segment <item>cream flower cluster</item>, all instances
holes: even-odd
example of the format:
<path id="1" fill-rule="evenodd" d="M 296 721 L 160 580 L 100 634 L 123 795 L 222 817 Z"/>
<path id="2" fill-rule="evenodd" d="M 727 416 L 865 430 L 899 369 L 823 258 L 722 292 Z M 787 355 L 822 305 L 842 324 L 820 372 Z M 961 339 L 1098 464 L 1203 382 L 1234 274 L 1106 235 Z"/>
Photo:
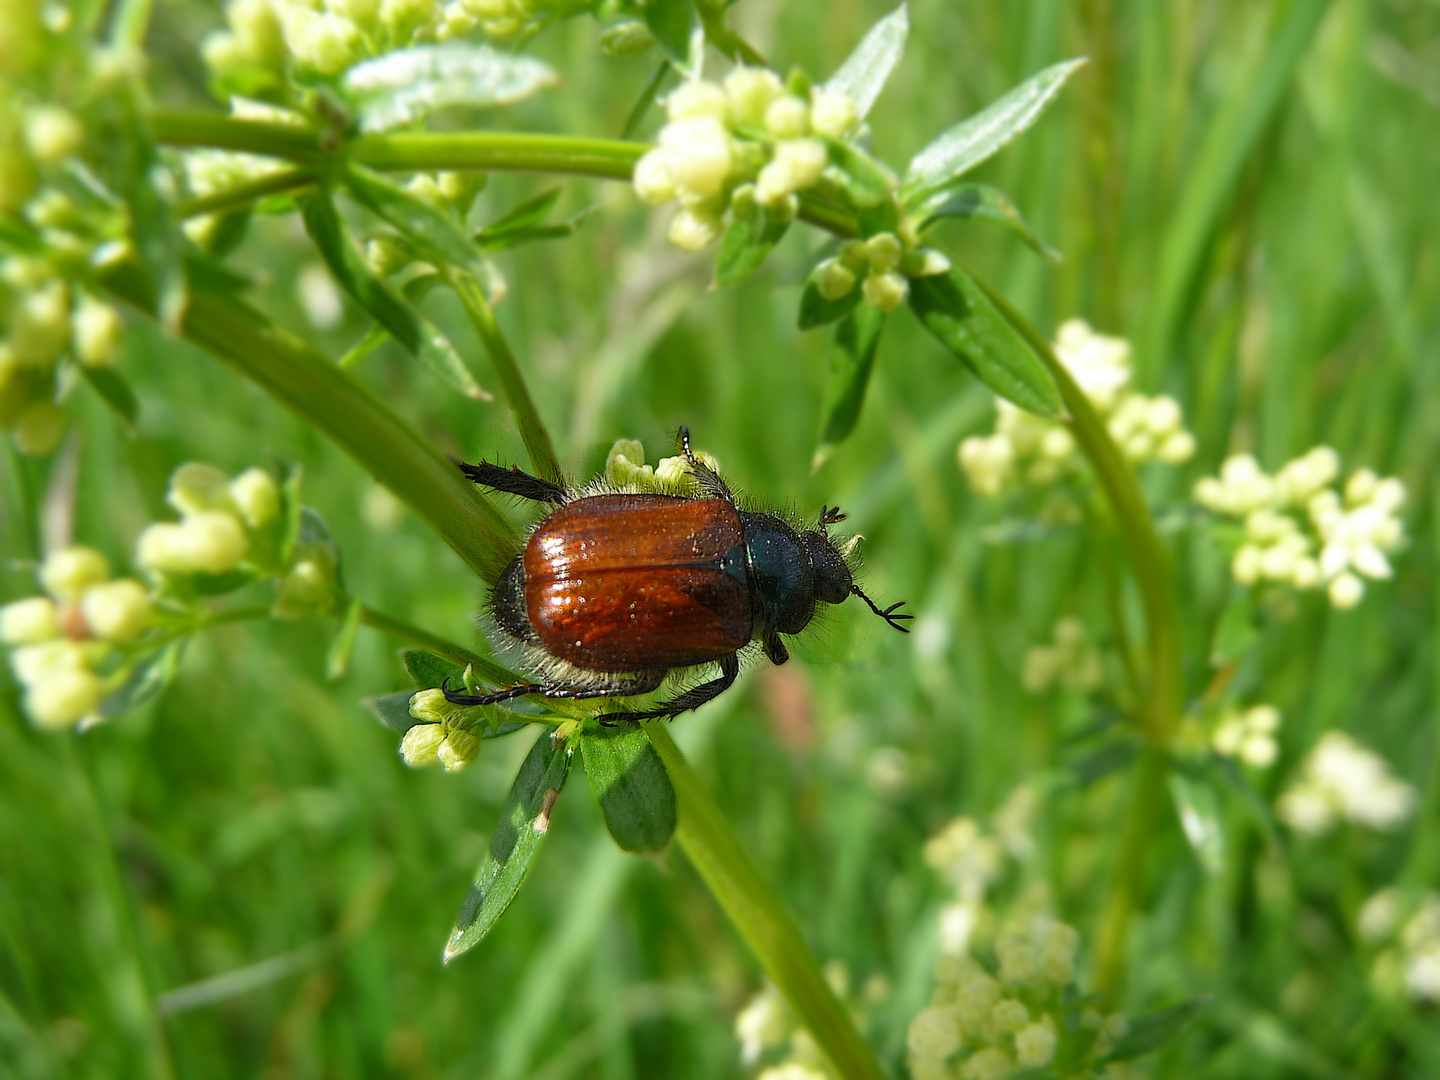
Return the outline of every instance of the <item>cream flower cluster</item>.
<path id="1" fill-rule="evenodd" d="M 1352 474 L 1341 493 L 1335 486 L 1340 474 L 1340 460 L 1335 450 L 1321 445 L 1283 466 L 1273 477 L 1265 473 L 1251 455 L 1234 455 L 1223 463 L 1218 477 L 1207 477 L 1196 483 L 1195 500 L 1212 512 L 1244 521 L 1245 539 L 1232 558 L 1231 577 L 1240 585 L 1281 584 L 1304 590 L 1325 587 L 1332 606 L 1343 609 L 1355 607 L 1364 595 L 1364 579 L 1388 579 L 1393 573 L 1387 554 L 1400 548 L 1404 541 L 1403 525 L 1396 515 L 1405 499 L 1404 485 L 1396 478 L 1381 478 L 1366 468 Z"/>
<path id="2" fill-rule="evenodd" d="M 1179 465 L 1192 457 L 1196 448 L 1194 436 L 1184 427 L 1181 406 L 1170 396 L 1148 396 L 1127 390 L 1132 375 L 1130 342 L 1096 333 L 1083 320 L 1074 319 L 1060 325 L 1054 350 L 1107 426 L 1110 434 L 1129 460 L 1137 464 L 1153 461 Z M 1061 424 L 1032 415 L 1003 400 L 998 400 L 996 428 L 990 436 L 970 436 L 959 445 L 958 459 L 973 492 L 992 497 L 1023 483 L 1041 488 L 1082 470 L 1083 460 L 1069 431 Z"/>
<path id="3" fill-rule="evenodd" d="M 1021 685 L 1031 694 L 1042 694 L 1057 686 L 1070 690 L 1086 692 L 1097 689 L 1102 685 L 1104 676 L 1103 663 L 1099 650 L 1088 642 L 1083 623 L 1075 617 L 1066 617 L 1057 621 L 1054 628 L 1054 643 L 1034 646 L 1025 654 Z"/>
<path id="4" fill-rule="evenodd" d="M 1321 835 L 1343 821 L 1379 830 L 1395 830 L 1413 811 L 1417 800 L 1413 787 L 1393 775 L 1385 761 L 1342 732 L 1328 731 L 1301 765 L 1299 779 L 1277 800 L 1276 811 L 1281 820 L 1299 833 Z"/>
<path id="5" fill-rule="evenodd" d="M 1274 706 L 1262 704 L 1244 710 L 1230 709 L 1222 715 L 1211 737 L 1211 745 L 1217 753 L 1229 757 L 1237 757 L 1246 764 L 1259 769 L 1271 767 L 1278 755 L 1278 744 L 1275 737 L 1281 723 L 1281 714 Z"/>
<path id="6" fill-rule="evenodd" d="M 409 707 L 410 715 L 421 722 L 408 729 L 402 739 L 400 753 L 405 764 L 416 769 L 440 762 L 447 771 L 459 771 L 478 756 L 480 740 L 469 723 L 476 710 L 449 703 L 441 689 L 425 689 L 411 696 Z"/>
<path id="7" fill-rule="evenodd" d="M 1401 991 L 1423 1005 L 1440 1004 L 1440 893 L 1431 891 L 1418 896 L 1395 888 L 1386 888 L 1372 896 L 1361 909 L 1357 922 L 1361 938 L 1371 945 L 1390 944 L 1376 957 L 1372 970 L 1372 980 L 1381 992 Z"/>
<path id="8" fill-rule="evenodd" d="M 667 124 L 660 130 L 656 147 L 638 160 L 633 173 L 634 190 L 646 205 L 659 206 L 677 199 L 681 207 L 670 225 L 669 239 L 684 250 L 697 251 L 719 238 L 732 199 L 756 203 L 777 221 L 791 221 L 798 210 L 796 193 L 816 185 L 829 163 L 827 146 L 816 135 L 841 139 L 857 125 L 855 105 L 843 96 L 821 90 L 812 91 L 809 101 L 790 92 L 773 72 L 762 68 L 741 67 L 731 71 L 722 84 L 696 79 L 677 88 L 666 100 Z"/>
<path id="9" fill-rule="evenodd" d="M 607 458 L 604 473 L 607 482 L 619 490 L 676 494 L 688 494 L 696 488 L 689 462 L 682 456 L 664 457 L 653 467 L 646 464 L 643 444 L 636 440 L 621 439 L 614 444 Z M 719 472 L 719 464 L 716 458 L 703 451 L 695 451 L 696 459 L 713 471 Z"/>
<path id="10" fill-rule="evenodd" d="M 177 468 L 171 477 L 166 501 L 183 516 L 179 523 L 159 522 L 150 525 L 139 537 L 136 561 L 140 567 L 160 575 L 223 574 L 238 568 L 250 552 L 252 535 L 270 524 L 277 516 L 282 505 L 278 485 L 268 472 L 258 468 L 251 468 L 233 479 L 214 466 L 200 463 L 188 463 Z"/>
<path id="11" fill-rule="evenodd" d="M 74 546 L 51 553 L 40 569 L 40 581 L 47 594 L 20 600 L 0 608 L 0 640 L 14 648 L 9 660 L 16 678 L 25 688 L 24 706 L 33 723 L 43 728 L 58 729 L 98 722 L 96 711 L 103 699 L 123 682 L 128 672 L 124 665 L 126 652 L 145 635 L 153 620 L 153 598 L 141 582 L 129 578 L 111 579 L 109 564 L 103 555 L 88 547 Z"/>

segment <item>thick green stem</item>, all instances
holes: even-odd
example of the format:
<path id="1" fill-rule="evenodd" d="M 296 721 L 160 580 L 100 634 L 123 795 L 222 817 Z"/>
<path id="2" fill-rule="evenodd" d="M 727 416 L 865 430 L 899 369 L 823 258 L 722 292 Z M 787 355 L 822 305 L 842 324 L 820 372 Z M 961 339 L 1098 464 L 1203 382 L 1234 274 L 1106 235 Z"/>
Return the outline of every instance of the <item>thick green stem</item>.
<path id="1" fill-rule="evenodd" d="M 174 146 L 228 150 L 313 163 L 322 156 L 321 138 L 313 129 L 286 124 L 238 119 L 208 110 L 161 109 L 152 110 L 148 115 L 152 135 L 157 143 Z"/>
<path id="2" fill-rule="evenodd" d="M 443 272 L 461 301 L 490 357 L 504 394 L 512 412 L 532 465 L 543 478 L 560 483 L 560 471 L 551 441 L 513 355 L 496 319 L 494 312 L 475 277 L 461 268 L 452 268 Z"/>
<path id="3" fill-rule="evenodd" d="M 240 372 L 330 438 L 432 526 L 481 578 L 493 584 L 521 543 L 513 527 L 428 440 L 421 437 L 382 400 L 313 349 L 254 310 L 229 298 L 198 292 L 191 297 L 181 328 L 184 336 Z M 132 271 L 113 271 L 103 282 L 117 297 L 151 314 L 153 307 L 143 279 Z"/>
<path id="4" fill-rule="evenodd" d="M 779 990 L 845 1080 L 878 1080 L 886 1075 L 841 1002 L 834 995 L 798 929 L 770 889 L 671 738 L 666 720 L 644 722 L 647 735 L 666 767 L 676 794 L 679 814 L 676 838 L 695 868 Z"/>
<path id="5" fill-rule="evenodd" d="M 448 133 L 410 133 L 364 136 L 349 143 L 346 148 L 349 159 L 373 168 L 401 171 L 465 170 L 538 172 L 584 175 L 628 181 L 635 163 L 649 148 L 646 144 L 618 140 L 581 138 L 557 135 L 484 131 Z"/>

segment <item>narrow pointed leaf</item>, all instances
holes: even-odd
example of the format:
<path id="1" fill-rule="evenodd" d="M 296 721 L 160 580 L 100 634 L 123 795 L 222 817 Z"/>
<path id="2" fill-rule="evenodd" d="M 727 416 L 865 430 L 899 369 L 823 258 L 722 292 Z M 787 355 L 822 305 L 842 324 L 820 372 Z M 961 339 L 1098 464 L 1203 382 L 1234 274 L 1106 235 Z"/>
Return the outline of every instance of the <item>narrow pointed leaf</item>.
<path id="1" fill-rule="evenodd" d="M 643 16 L 647 27 L 668 58 L 683 70 L 687 70 L 691 67 L 692 37 L 698 24 L 692 0 L 650 0 L 644 7 Z"/>
<path id="2" fill-rule="evenodd" d="M 447 680 L 456 685 L 460 685 L 463 675 L 463 669 L 460 665 L 422 649 L 407 649 L 402 652 L 402 663 L 417 689 L 440 688 Z"/>
<path id="3" fill-rule="evenodd" d="M 1225 846 L 1220 801 L 1214 789 L 1203 775 L 1192 776 L 1173 769 L 1169 776 L 1170 789 L 1182 830 L 1205 871 L 1212 876 L 1218 876 L 1224 869 Z"/>
<path id="4" fill-rule="evenodd" d="M 858 420 L 870 379 L 885 318 L 883 314 L 866 305 L 857 308 L 838 324 L 834 348 L 831 353 L 831 371 L 827 387 L 820 440 L 812 462 L 813 468 L 819 468 L 839 444 L 849 436 Z"/>
<path id="5" fill-rule="evenodd" d="M 923 219 L 920 227 L 922 232 L 948 217 L 971 219 L 999 224 L 1018 233 L 1030 247 L 1048 261 L 1056 264 L 1062 260 L 1060 253 L 1048 245 L 1037 235 L 1012 201 L 1001 191 L 991 186 L 977 183 L 967 183 L 953 189 L 936 192 L 912 210 Z"/>
<path id="6" fill-rule="evenodd" d="M 419 121 L 435 109 L 452 106 L 491 107 L 513 104 L 559 82 L 558 74 L 548 65 L 532 57 L 494 50 L 490 45 L 449 42 L 402 49 L 356 65 L 345 72 L 340 91 L 355 112 L 361 132 L 377 132 Z"/>
<path id="7" fill-rule="evenodd" d="M 409 703 L 414 692 L 407 690 L 361 699 L 361 704 L 369 710 L 383 726 L 402 733 L 421 721 L 414 718 L 409 711 Z"/>
<path id="8" fill-rule="evenodd" d="M 602 810 L 610 833 L 620 847 L 630 852 L 653 852 L 663 850 L 677 824 L 676 797 L 668 773 L 644 731 L 637 723 L 622 728 L 605 728 L 581 734 L 580 743 L 585 770 Z"/>
<path id="9" fill-rule="evenodd" d="M 470 894 L 463 905 L 442 955 L 446 963 L 472 947 L 484 937 L 514 899 L 549 827 L 551 811 L 567 777 L 573 752 L 567 743 L 557 747 L 549 734 L 541 734 L 519 769 L 488 854 L 477 871 Z"/>
<path id="10" fill-rule="evenodd" d="M 1186 1030 L 1210 1000 L 1207 996 L 1190 1000 L 1166 1009 L 1131 1019 L 1128 1033 L 1116 1041 L 1112 1049 L 1096 1063 L 1105 1064 L 1131 1060 L 1155 1051 L 1179 1038 Z"/>
<path id="11" fill-rule="evenodd" d="M 763 263 L 766 257 L 787 231 L 788 224 L 774 221 L 758 204 L 751 203 L 747 210 L 736 212 L 722 238 L 715 266 L 714 285 L 721 288 L 734 286 L 751 276 Z"/>
<path id="12" fill-rule="evenodd" d="M 892 203 L 891 194 L 896 180 L 886 167 L 863 150 L 849 143 L 827 137 L 822 139 L 828 149 L 830 164 L 825 176 L 843 188 L 849 197 L 850 204 L 861 210 Z"/>
<path id="13" fill-rule="evenodd" d="M 351 165 L 345 176 L 346 186 L 353 196 L 401 232 L 421 253 L 442 266 L 447 263 L 458 265 L 479 276 L 485 273 L 481 253 L 453 214 L 421 198 L 388 178 L 361 166 Z"/>
<path id="14" fill-rule="evenodd" d="M 518 205 L 483 229 L 479 238 L 483 241 L 493 240 L 508 233 L 527 229 L 539 224 L 552 210 L 562 195 L 562 190 L 559 186 L 545 190 Z"/>
<path id="15" fill-rule="evenodd" d="M 138 402 L 128 382 L 117 372 L 110 368 L 97 368 L 81 365 L 80 369 L 84 377 L 109 408 L 133 431 L 138 418 Z"/>
<path id="16" fill-rule="evenodd" d="M 801 298 L 798 323 L 800 330 L 811 329 L 835 322 L 849 314 L 860 302 L 862 293 L 859 283 L 847 294 L 835 300 L 828 300 L 821 295 L 816 284 L 816 272 L 812 272 Z"/>
<path id="17" fill-rule="evenodd" d="M 911 161 L 905 179 L 903 193 L 907 206 L 951 182 L 990 157 L 1030 126 L 1053 100 L 1070 75 L 1087 60 L 1080 58 L 1053 65 L 1011 91 L 982 111 L 948 130 L 932 142 Z"/>
<path id="18" fill-rule="evenodd" d="M 1058 389 L 1038 359 L 973 280 L 957 267 L 947 274 L 911 279 L 909 301 L 913 310 L 930 332 L 996 393 L 1024 409 L 1042 417 L 1057 418 L 1064 414 Z"/>
<path id="19" fill-rule="evenodd" d="M 855 103 L 859 118 L 863 119 L 869 112 L 904 51 L 909 29 L 907 5 L 903 4 L 877 22 L 822 89 L 842 93 Z"/>
<path id="20" fill-rule="evenodd" d="M 95 711 L 100 717 L 108 719 L 117 717 L 136 709 L 158 696 L 173 680 L 178 669 L 184 642 L 173 642 L 137 660 L 125 681 L 102 701 Z"/>
<path id="21" fill-rule="evenodd" d="M 343 676 L 347 669 L 357 635 L 363 604 L 357 599 L 353 599 L 347 608 L 339 629 L 327 652 L 326 667 L 327 678 L 332 681 L 337 680 Z"/>

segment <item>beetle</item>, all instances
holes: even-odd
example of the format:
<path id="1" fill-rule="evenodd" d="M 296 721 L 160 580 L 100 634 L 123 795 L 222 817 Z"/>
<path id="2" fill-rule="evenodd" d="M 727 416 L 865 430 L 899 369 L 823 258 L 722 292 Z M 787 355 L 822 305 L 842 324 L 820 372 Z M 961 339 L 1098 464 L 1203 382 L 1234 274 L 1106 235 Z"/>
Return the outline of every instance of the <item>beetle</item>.
<path id="1" fill-rule="evenodd" d="M 845 549 L 830 539 L 826 528 L 845 520 L 838 508 L 823 507 L 812 527 L 796 528 L 775 514 L 744 509 L 721 477 L 692 453 L 688 428 L 680 427 L 677 440 L 695 481 L 696 494 L 676 495 L 590 488 L 574 489 L 501 465 L 457 463 L 465 476 L 478 485 L 553 507 L 495 583 L 489 602 L 489 615 L 505 640 L 522 648 L 529 663 L 543 678 L 475 696 L 442 687 L 447 701 L 464 706 L 490 705 L 532 694 L 553 698 L 586 699 L 635 696 L 657 690 L 672 671 L 717 662 L 721 674 L 649 709 L 606 714 L 605 723 L 674 717 L 709 702 L 729 688 L 738 676 L 740 653 L 756 641 L 773 664 L 784 664 L 790 658 L 783 638 L 804 631 L 822 604 L 834 605 L 856 595 L 893 628 L 908 633 L 902 601 L 882 610 L 855 582 Z"/>

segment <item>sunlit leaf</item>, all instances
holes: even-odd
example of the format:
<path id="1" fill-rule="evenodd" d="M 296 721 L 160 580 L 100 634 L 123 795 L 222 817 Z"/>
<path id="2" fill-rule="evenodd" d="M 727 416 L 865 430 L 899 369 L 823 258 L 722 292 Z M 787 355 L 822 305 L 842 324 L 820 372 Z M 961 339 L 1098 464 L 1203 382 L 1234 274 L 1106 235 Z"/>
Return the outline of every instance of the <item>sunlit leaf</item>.
<path id="1" fill-rule="evenodd" d="M 932 142 L 912 160 L 906 173 L 902 196 L 908 206 L 923 199 L 936 190 L 947 185 L 997 152 L 1015 137 L 1030 127 L 1052 101 L 1072 73 L 1087 61 L 1081 58 L 1053 65 L 1009 92 L 984 110 L 948 130 Z"/>
<path id="2" fill-rule="evenodd" d="M 487 45 L 447 42 L 399 50 L 358 64 L 346 71 L 341 83 L 342 93 L 356 114 L 361 132 L 375 132 L 416 122 L 436 109 L 451 106 L 489 107 L 513 104 L 559 82 L 558 74 L 547 64 L 527 55 L 498 51 Z"/>
<path id="3" fill-rule="evenodd" d="M 624 727 L 602 728 L 581 734 L 580 745 L 586 773 L 599 802 L 609 831 L 620 847 L 631 852 L 652 852 L 664 849 L 677 824 L 676 797 L 668 773 L 640 725 L 630 724 Z"/>
<path id="4" fill-rule="evenodd" d="M 775 221 L 764 209 L 752 201 L 746 208 L 736 210 L 722 238 L 715 265 L 714 285 L 722 288 L 736 285 L 748 278 L 762 265 L 766 257 L 787 231 L 788 224 Z"/>
<path id="5" fill-rule="evenodd" d="M 123 715 L 154 699 L 168 686 L 177 672 L 184 643 L 177 641 L 160 648 L 136 661 L 122 685 L 104 698 L 95 711 L 100 717 L 108 719 Z"/>
<path id="6" fill-rule="evenodd" d="M 907 5 L 903 4 L 877 22 L 824 86 L 823 90 L 842 93 L 856 104 L 858 116 L 863 119 L 869 112 L 903 53 L 909 29 Z"/>
<path id="7" fill-rule="evenodd" d="M 938 191 L 912 209 L 922 220 L 920 227 L 923 232 L 945 218 L 952 217 L 982 221 L 999 224 L 1018 233 L 1033 250 L 1052 263 L 1061 262 L 1061 254 L 1046 243 L 1037 235 L 1012 201 L 996 188 L 978 183 L 967 183 L 955 188 Z"/>
<path id="8" fill-rule="evenodd" d="M 418 689 L 437 688 L 442 686 L 448 679 L 452 684 L 460 685 L 464 671 L 460 665 L 422 649 L 406 649 L 402 654 L 402 662 L 406 671 Z"/>
<path id="9" fill-rule="evenodd" d="M 475 945 L 486 935 L 514 898 L 549 828 L 551 811 L 567 778 L 573 750 L 567 743 L 557 747 L 548 732 L 541 734 L 519 769 L 487 855 L 475 875 L 474 884 L 460 912 L 442 955 L 446 963 Z"/>
<path id="10" fill-rule="evenodd" d="M 812 468 L 819 468 L 839 444 L 850 435 L 860 415 L 874 363 L 885 315 L 863 304 L 842 320 L 837 328 L 835 344 L 831 351 L 831 368 L 823 410 L 820 440 L 812 461 Z"/>
<path id="11" fill-rule="evenodd" d="M 1221 803 L 1213 787 L 1203 775 L 1192 776 L 1179 769 L 1172 769 L 1169 775 L 1169 784 L 1182 830 L 1204 869 L 1214 877 L 1224 870 L 1225 841 L 1221 813 Z"/>
<path id="12" fill-rule="evenodd" d="M 1024 409 L 1040 416 L 1054 418 L 1064 415 L 1059 392 L 1043 365 L 975 282 L 961 270 L 955 267 L 949 273 L 911 279 L 909 299 L 912 308 L 929 331 L 996 393 Z"/>

